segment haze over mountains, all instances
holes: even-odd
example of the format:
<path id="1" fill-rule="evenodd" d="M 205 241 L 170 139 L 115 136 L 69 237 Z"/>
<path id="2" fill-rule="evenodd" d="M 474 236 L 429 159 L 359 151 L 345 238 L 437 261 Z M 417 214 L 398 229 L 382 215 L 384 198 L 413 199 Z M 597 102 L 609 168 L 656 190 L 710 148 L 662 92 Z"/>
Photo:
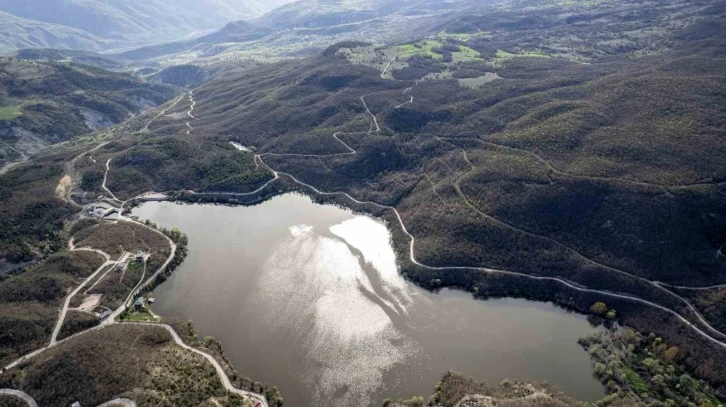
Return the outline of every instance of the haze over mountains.
<path id="1" fill-rule="evenodd" d="M 9 50 L 33 47 L 48 47 L 97 51 L 118 48 L 144 45 L 149 43 L 171 41 L 189 36 L 201 31 L 218 29 L 228 22 L 257 17 L 289 0 L 264 1 L 260 0 L 146 0 L 142 1 L 130 0 L 115 1 L 105 0 L 53 0 L 47 1 L 1 0 L 0 5 L 0 22 L 0 50 Z"/>

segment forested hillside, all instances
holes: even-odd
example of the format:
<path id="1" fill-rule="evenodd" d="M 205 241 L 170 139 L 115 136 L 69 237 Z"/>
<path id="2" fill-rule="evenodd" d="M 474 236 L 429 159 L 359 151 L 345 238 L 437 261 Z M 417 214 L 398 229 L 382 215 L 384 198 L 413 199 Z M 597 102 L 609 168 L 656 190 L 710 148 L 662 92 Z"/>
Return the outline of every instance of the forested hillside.
<path id="1" fill-rule="evenodd" d="M 58 63 L 41 63 L 7 58 L 0 61 L 0 168 L 9 162 L 23 160 L 42 147 L 68 140 L 75 136 L 102 129 L 121 122 L 140 112 L 162 104 L 176 94 L 177 90 L 169 86 L 148 84 L 134 77 L 81 65 Z"/>
<path id="2" fill-rule="evenodd" d="M 251 205 L 292 190 L 382 218 L 389 228 L 400 273 L 425 289 L 460 288 L 480 299 L 503 296 L 548 301 L 585 314 L 609 329 L 581 341 L 592 357 L 596 374 L 610 394 L 597 405 L 718 405 L 726 396 L 726 142 L 726 0 L 605 0 L 596 2 L 355 0 L 296 2 L 251 22 L 234 22 L 206 35 L 195 33 L 183 41 L 135 49 L 120 56 L 36 49 L 18 53 L 37 60 L 0 59 L 0 166 L 35 155 L 26 163 L 1 170 L 0 183 L 0 360 L 7 362 L 46 343 L 65 294 L 99 265 L 100 258 L 68 251 L 69 237 L 117 256 L 145 244 L 151 253 L 150 265 L 177 267 L 186 253 L 155 232 L 138 223 L 131 227 L 87 221 L 70 226 L 89 202 L 102 195 L 122 212 L 145 198 Z M 48 405 L 74 401 L 94 406 L 120 394 L 138 398 L 140 405 L 242 405 L 223 388 L 210 364 L 172 344 L 168 331 L 129 325 L 108 328 L 62 344 L 0 376 L 0 387 L 23 388 Z M 44 8 L 35 3 L 0 0 L 0 10 L 76 27 L 117 42 L 143 42 L 220 27 L 248 7 L 255 16 L 270 6 L 244 1 L 167 2 L 156 0 L 131 9 L 125 1 L 56 1 Z M 549 386 L 508 380 L 492 387 L 450 372 L 434 390 L 429 406 L 470 406 L 476 401 L 501 405 L 580 405 Z M 117 308 L 136 284 L 139 264 L 127 276 L 97 285 L 107 307 Z M 180 333 L 219 358 L 237 386 L 272 394 L 278 392 L 237 375 L 214 341 Z M 98 322 L 86 315 L 69 316 L 63 337 Z M 106 71 L 101 68 L 136 70 L 140 77 Z M 426 401 L 416 396 L 399 404 L 420 407 Z M 88 61 L 94 68 L 68 61 Z"/>
<path id="3" fill-rule="evenodd" d="M 248 72 L 218 76 L 176 105 L 148 129 L 178 139 L 173 144 L 218 145 L 232 141 L 257 150 L 259 168 L 277 171 L 283 185 L 295 187 L 288 175 L 323 192 L 346 192 L 356 199 L 394 207 L 414 240 L 416 261 L 443 269 L 436 272 L 408 262 L 408 237 L 393 232 L 408 277 L 427 287 L 430 281 L 472 289 L 482 295 L 518 295 L 560 301 L 583 310 L 599 298 L 571 289 L 581 287 L 635 297 L 680 314 L 716 338 L 723 338 L 685 300 L 665 285 L 699 287 L 726 283 L 726 264 L 718 253 L 726 240 L 726 161 L 723 113 L 726 108 L 723 2 L 687 3 L 669 2 L 673 14 L 653 7 L 651 14 L 622 10 L 616 21 L 646 33 L 660 33 L 627 46 L 584 56 L 572 42 L 569 48 L 534 49 L 520 44 L 535 32 L 527 22 L 537 10 L 505 15 L 511 22 L 472 33 L 469 25 L 451 26 L 425 39 L 385 47 L 353 42 L 335 45 L 317 57 L 277 64 Z M 723 350 L 658 310 L 626 301 L 617 301 L 620 318 L 642 330 L 655 330 L 686 349 L 681 360 L 724 391 L 722 359 Z M 102 155 L 113 159 L 111 174 L 143 173 L 149 189 L 160 191 L 186 188 L 201 192 L 218 190 L 200 175 L 180 183 L 172 176 L 186 155 L 174 153 L 154 156 L 162 170 L 151 173 L 144 169 L 148 152 L 109 144 Z M 479 267 L 538 277 L 540 283 L 506 274 L 483 273 Z M 601 16 L 605 21 L 583 23 L 591 27 L 617 18 L 612 13 Z M 605 42 L 609 30 L 590 34 Z M 128 197 L 139 192 L 117 184 Z M 544 15 L 538 21 L 554 25 L 553 17 Z M 194 102 L 193 117 L 182 115 Z M 667 33 L 660 31 L 666 21 L 673 23 Z M 466 272 L 449 266 L 472 267 Z M 246 187 L 221 191 L 251 191 Z"/>

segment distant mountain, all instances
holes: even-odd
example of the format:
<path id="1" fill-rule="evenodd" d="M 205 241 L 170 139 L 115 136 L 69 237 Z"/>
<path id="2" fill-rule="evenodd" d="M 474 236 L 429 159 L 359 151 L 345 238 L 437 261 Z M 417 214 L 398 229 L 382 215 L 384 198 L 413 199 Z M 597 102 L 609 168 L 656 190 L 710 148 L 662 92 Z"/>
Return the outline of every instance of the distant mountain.
<path id="1" fill-rule="evenodd" d="M 220 44 L 227 43 L 236 43 L 256 40 L 264 37 L 272 32 L 271 30 L 258 27 L 241 20 L 229 23 L 219 31 L 191 40 L 173 42 L 169 43 L 149 46 L 126 52 L 119 55 L 120 57 L 134 61 L 149 59 L 185 51 L 196 50 L 204 52 L 206 48 Z"/>
<path id="2" fill-rule="evenodd" d="M 280 0 L 269 2 L 262 0 L 147 0 L 143 1 L 129 0 L 50 0 L 38 1 L 16 0 L 0 0 L 0 11 L 22 18 L 13 22 L 14 32 L 43 23 L 59 25 L 82 31 L 71 31 L 81 38 L 89 37 L 85 40 L 67 44 L 68 48 L 88 50 L 97 50 L 104 47 L 103 41 L 97 44 L 89 39 L 96 37 L 115 42 L 118 47 L 129 47 L 161 42 L 171 41 L 193 35 L 200 31 L 215 30 L 231 21 L 255 18 L 288 0 Z M 3 23 L 3 37 L 0 41 L 12 45 L 16 35 L 5 27 L 8 24 Z M 33 46 L 47 47 L 55 45 L 36 40 L 20 44 L 14 48 L 27 48 Z M 42 36 L 25 35 L 32 38 L 42 38 Z M 5 20 L 11 20 L 6 15 Z"/>
<path id="3" fill-rule="evenodd" d="M 255 22 L 260 25 L 272 27 L 279 29 L 298 27 L 311 28 L 329 27 L 333 25 L 354 23 L 384 15 L 383 10 L 388 11 L 392 8 L 396 8 L 404 0 L 362 0 L 345 2 L 333 0 L 304 0 L 285 5 L 259 18 Z"/>
<path id="4" fill-rule="evenodd" d="M 105 48 L 109 45 L 108 41 L 84 31 L 67 26 L 31 20 L 0 11 L 0 52 L 4 53 L 9 51 L 27 48 L 85 49 L 83 50 L 97 51 Z"/>
<path id="5" fill-rule="evenodd" d="M 489 0 L 451 0 L 447 1 L 433 0 L 353 0 L 349 1 L 333 0 L 302 0 L 282 6 L 258 18 L 254 23 L 263 26 L 274 27 L 278 29 L 293 28 L 301 28 L 312 29 L 367 22 L 368 20 L 382 18 L 396 14 L 401 19 L 459 11 L 468 8 L 480 6 L 493 2 Z"/>
<path id="6" fill-rule="evenodd" d="M 278 0 L 274 4 L 284 4 L 256 19 L 232 22 L 216 32 L 192 39 L 152 45 L 119 54 L 124 58 L 137 61 L 159 58 L 156 62 L 166 63 L 160 57 L 176 54 L 172 61 L 196 64 L 200 58 L 213 58 L 226 53 L 233 55 L 242 51 L 253 51 L 266 57 L 275 56 L 292 57 L 314 54 L 334 43 L 349 40 L 364 40 L 385 42 L 393 31 L 399 33 L 416 33 L 412 29 L 428 21 L 430 26 L 440 22 L 443 14 L 488 2 L 488 0 L 454 0 L 444 3 L 433 0 L 307 0 L 292 2 Z M 396 25 L 396 30 L 391 30 L 392 24 Z"/>
<path id="7" fill-rule="evenodd" d="M 114 55 L 97 53 L 88 51 L 82 51 L 67 49 L 34 48 L 30 49 L 23 49 L 13 53 L 11 55 L 19 59 L 43 62 L 60 62 L 81 64 L 112 71 L 121 71 L 127 66 L 129 61 L 124 60 Z"/>

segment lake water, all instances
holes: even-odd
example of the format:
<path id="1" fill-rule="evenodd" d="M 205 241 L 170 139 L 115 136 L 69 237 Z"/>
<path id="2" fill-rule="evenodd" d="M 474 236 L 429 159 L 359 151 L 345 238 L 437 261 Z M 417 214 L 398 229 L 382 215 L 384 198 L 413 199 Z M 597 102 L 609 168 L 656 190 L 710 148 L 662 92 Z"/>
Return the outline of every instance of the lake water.
<path id="1" fill-rule="evenodd" d="M 548 304 L 516 299 L 477 301 L 470 294 L 454 290 L 429 293 L 404 280 L 398 273 L 388 231 L 382 222 L 332 206 L 314 204 L 309 198 L 288 193 L 253 207 L 231 207 L 207 205 L 185 205 L 166 202 L 145 203 L 133 213 L 168 228 L 178 227 L 189 236 L 189 256 L 172 277 L 154 292 L 154 310 L 161 315 L 192 319 L 199 335 L 211 335 L 223 342 L 224 350 L 240 374 L 279 387 L 287 406 L 379 406 L 383 399 L 433 394 L 433 386 L 448 369 L 495 383 L 509 377 L 552 382 L 573 397 L 592 402 L 604 396 L 604 389 L 593 376 L 589 357 L 576 340 L 595 331 L 583 317 Z"/>

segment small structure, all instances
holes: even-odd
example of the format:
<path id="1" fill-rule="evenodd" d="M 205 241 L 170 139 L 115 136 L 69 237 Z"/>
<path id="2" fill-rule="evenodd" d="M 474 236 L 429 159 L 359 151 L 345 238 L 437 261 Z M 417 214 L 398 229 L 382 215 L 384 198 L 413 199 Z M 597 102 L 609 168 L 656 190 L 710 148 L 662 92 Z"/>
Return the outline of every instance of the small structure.
<path id="1" fill-rule="evenodd" d="M 136 312 L 141 311 L 144 305 L 144 298 L 142 297 L 138 297 L 135 301 L 133 305 L 134 309 Z"/>
<path id="2" fill-rule="evenodd" d="M 143 261 L 146 255 L 145 251 L 139 250 L 136 255 L 135 259 L 137 260 L 135 261 Z"/>
<path id="3" fill-rule="evenodd" d="M 123 270 L 125 266 L 125 262 L 117 262 L 115 266 L 116 270 L 118 271 L 122 271 Z"/>
<path id="4" fill-rule="evenodd" d="M 99 316 L 99 320 L 103 321 L 104 320 L 109 317 L 112 313 L 112 311 L 110 310 L 104 310 Z"/>
<path id="5" fill-rule="evenodd" d="M 106 217 L 116 212 L 118 212 L 118 208 L 112 208 L 101 206 L 90 206 L 88 209 L 88 216 L 95 217 L 101 219 Z"/>
<path id="6" fill-rule="evenodd" d="M 153 298 L 149 298 L 148 301 L 151 305 L 152 304 L 155 302 L 155 299 Z"/>
<path id="7" fill-rule="evenodd" d="M 81 407 L 80 403 L 78 402 L 74 402 L 71 407 Z"/>

